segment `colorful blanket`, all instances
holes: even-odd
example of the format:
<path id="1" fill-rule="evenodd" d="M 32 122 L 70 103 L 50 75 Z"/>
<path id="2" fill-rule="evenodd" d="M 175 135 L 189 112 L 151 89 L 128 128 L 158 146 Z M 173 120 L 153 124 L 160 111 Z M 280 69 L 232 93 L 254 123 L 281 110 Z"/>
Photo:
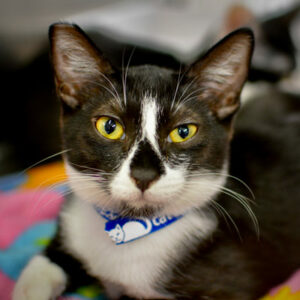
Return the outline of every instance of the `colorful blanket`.
<path id="1" fill-rule="evenodd" d="M 39 252 L 48 244 L 56 229 L 56 219 L 63 201 L 64 195 L 68 188 L 65 182 L 66 177 L 62 163 L 54 163 L 32 169 L 24 173 L 16 174 L 0 178 L 0 300 L 10 300 L 13 287 L 20 273 L 31 257 Z M 264 297 L 260 300 L 300 300 L 300 270 L 294 274 L 283 284 L 273 289 Z M 74 294 L 66 294 L 59 298 L 59 300 L 101 300 L 106 299 L 102 291 L 99 287 L 91 286 L 79 288 Z"/>

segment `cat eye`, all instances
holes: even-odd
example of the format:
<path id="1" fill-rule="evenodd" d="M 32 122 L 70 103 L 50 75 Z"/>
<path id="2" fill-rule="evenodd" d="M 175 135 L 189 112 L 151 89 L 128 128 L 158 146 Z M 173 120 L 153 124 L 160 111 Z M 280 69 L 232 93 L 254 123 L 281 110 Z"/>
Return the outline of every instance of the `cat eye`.
<path id="1" fill-rule="evenodd" d="M 185 141 L 193 137 L 196 133 L 198 128 L 196 125 L 192 124 L 187 124 L 185 125 L 180 125 L 170 132 L 169 137 L 172 142 L 176 143 L 180 143 Z"/>
<path id="2" fill-rule="evenodd" d="M 106 138 L 114 140 L 117 140 L 121 138 L 124 134 L 124 129 L 122 125 L 116 120 L 115 119 L 110 117 L 102 116 L 96 122 L 96 128 L 100 134 Z"/>

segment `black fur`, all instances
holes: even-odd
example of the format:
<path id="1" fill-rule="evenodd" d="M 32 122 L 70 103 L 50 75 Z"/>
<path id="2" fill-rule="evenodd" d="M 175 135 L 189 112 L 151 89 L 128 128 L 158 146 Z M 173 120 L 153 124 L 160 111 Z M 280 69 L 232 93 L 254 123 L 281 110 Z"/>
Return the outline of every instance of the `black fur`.
<path id="1" fill-rule="evenodd" d="M 240 178 L 250 186 L 256 198 L 253 207 L 254 212 L 258 219 L 261 234 L 257 235 L 244 210 L 235 201 L 221 194 L 217 201 L 225 207 L 238 226 L 241 237 L 239 237 L 232 224 L 227 225 L 221 215 L 219 228 L 208 242 L 186 257 L 186 259 L 174 267 L 173 279 L 165 284 L 168 289 L 177 294 L 178 299 L 236 299 L 251 300 L 256 299 L 267 292 L 269 288 L 282 282 L 296 270 L 300 265 L 299 249 L 300 245 L 300 207 L 299 203 L 300 195 L 299 183 L 300 157 L 300 99 L 282 94 L 275 89 L 245 105 L 237 118 L 235 129 L 235 134 L 231 147 L 231 167 L 230 174 Z M 238 182 L 228 179 L 227 187 L 244 194 L 248 193 Z"/>
<path id="2" fill-rule="evenodd" d="M 142 144 L 138 146 L 139 150 L 133 159 L 130 166 L 132 178 L 135 180 L 136 184 L 141 191 L 145 191 L 148 188 L 150 184 L 157 180 L 160 176 L 164 174 L 164 168 L 157 154 L 153 150 L 149 142 L 145 141 L 140 143 Z"/>

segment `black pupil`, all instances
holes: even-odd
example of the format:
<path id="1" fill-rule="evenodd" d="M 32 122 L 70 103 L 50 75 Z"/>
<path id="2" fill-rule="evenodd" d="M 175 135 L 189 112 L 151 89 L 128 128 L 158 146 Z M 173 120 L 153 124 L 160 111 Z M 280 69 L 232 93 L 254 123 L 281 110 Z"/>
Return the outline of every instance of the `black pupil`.
<path id="1" fill-rule="evenodd" d="M 113 131 L 114 133 L 114 131 L 116 127 L 116 122 L 112 119 L 110 119 L 105 123 L 104 128 L 107 133 L 107 134 L 111 134 Z"/>
<path id="2" fill-rule="evenodd" d="M 181 138 L 184 139 L 189 135 L 189 129 L 187 125 L 182 125 L 178 127 L 178 133 Z"/>

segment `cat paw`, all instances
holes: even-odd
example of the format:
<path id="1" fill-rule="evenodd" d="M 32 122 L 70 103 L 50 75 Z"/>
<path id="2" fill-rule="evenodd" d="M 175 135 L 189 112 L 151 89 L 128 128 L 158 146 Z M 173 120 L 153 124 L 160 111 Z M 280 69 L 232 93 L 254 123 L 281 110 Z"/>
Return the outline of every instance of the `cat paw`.
<path id="1" fill-rule="evenodd" d="M 12 297 L 12 300 L 49 300 L 56 299 L 64 290 L 66 286 L 67 279 L 66 275 L 61 268 L 57 265 L 53 263 L 47 258 L 43 256 L 39 255 L 32 259 L 23 271 L 20 276 L 15 286 Z"/>

